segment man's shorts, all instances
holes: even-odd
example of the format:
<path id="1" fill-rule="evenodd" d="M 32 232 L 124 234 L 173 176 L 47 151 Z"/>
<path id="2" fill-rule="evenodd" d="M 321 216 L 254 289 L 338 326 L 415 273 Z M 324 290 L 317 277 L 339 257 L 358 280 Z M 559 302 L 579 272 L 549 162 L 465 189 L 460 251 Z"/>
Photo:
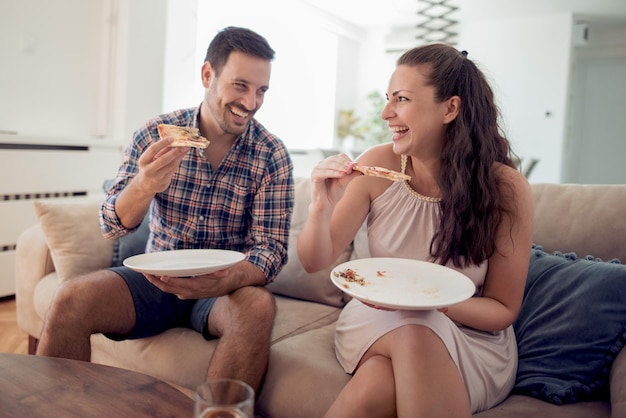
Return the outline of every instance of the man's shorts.
<path id="1" fill-rule="evenodd" d="M 184 327 L 193 329 L 201 333 L 206 340 L 213 338 L 209 333 L 207 322 L 209 313 L 216 299 L 212 298 L 193 300 L 181 300 L 176 295 L 164 292 L 159 289 L 147 280 L 142 273 L 136 272 L 124 266 L 109 268 L 121 276 L 129 287 L 134 303 L 136 315 L 136 323 L 132 332 L 128 335 L 112 334 L 104 334 L 109 338 L 113 340 L 137 339 L 156 335 L 175 327 Z"/>

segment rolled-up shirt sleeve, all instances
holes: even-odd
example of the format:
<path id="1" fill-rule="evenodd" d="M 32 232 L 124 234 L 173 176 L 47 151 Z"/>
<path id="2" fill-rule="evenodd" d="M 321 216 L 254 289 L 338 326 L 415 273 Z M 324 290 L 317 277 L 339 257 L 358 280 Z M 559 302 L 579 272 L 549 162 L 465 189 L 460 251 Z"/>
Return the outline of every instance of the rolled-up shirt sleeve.
<path id="1" fill-rule="evenodd" d="M 287 261 L 287 254 L 290 224 L 294 201 L 294 185 L 288 163 L 274 181 L 265 185 L 257 193 L 254 204 L 253 223 L 249 235 L 251 248 L 247 253 L 247 260 L 261 269 L 265 274 L 268 283 L 273 281 Z"/>
<path id="2" fill-rule="evenodd" d="M 137 228 L 128 229 L 123 226 L 115 210 L 115 203 L 119 194 L 128 183 L 136 174 L 138 170 L 138 159 L 143 152 L 154 140 L 150 125 L 146 125 L 141 129 L 134 133 L 132 142 L 124 149 L 123 160 L 118 170 L 114 183 L 108 192 L 100 207 L 99 214 L 100 229 L 103 236 L 108 239 L 113 240 L 132 232 L 134 232 Z"/>

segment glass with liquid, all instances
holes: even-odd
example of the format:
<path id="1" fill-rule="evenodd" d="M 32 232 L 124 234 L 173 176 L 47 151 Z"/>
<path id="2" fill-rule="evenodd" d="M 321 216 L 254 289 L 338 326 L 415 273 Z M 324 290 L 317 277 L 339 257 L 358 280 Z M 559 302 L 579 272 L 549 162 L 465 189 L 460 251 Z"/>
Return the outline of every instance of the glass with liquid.
<path id="1" fill-rule="evenodd" d="M 254 402 L 255 396 L 254 391 L 249 385 L 242 381 L 234 379 L 211 379 L 197 387 L 195 394 L 195 418 L 254 418 Z"/>

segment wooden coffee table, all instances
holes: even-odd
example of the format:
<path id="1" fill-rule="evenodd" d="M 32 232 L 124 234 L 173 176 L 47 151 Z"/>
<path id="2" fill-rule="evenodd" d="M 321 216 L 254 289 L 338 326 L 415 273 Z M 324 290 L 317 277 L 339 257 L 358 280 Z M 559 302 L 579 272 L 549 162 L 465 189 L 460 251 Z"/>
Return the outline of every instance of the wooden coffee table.
<path id="1" fill-rule="evenodd" d="M 175 388 L 156 378 L 132 371 L 87 362 L 57 358 L 15 354 L 0 354 L 0 417 L 111 417 L 181 417 L 188 418 L 193 416 L 193 400 Z"/>

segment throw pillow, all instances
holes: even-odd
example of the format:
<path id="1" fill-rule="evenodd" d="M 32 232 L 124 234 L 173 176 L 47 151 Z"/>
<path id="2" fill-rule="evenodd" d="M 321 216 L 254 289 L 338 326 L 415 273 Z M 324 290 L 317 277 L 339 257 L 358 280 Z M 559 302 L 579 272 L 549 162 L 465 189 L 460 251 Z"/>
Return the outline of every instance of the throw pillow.
<path id="1" fill-rule="evenodd" d="M 314 273 L 307 273 L 302 266 L 297 255 L 296 242 L 300 231 L 291 230 L 290 235 L 288 254 L 289 259 L 287 263 L 272 283 L 268 284 L 267 288 L 274 293 L 299 299 L 321 303 L 332 306 L 343 307 L 347 301 L 344 297 L 343 292 L 336 287 L 332 282 L 330 278 L 330 273 L 335 265 L 348 261 L 350 253 L 348 250 L 341 254 L 337 261 L 331 266 Z"/>
<path id="2" fill-rule="evenodd" d="M 126 258 L 139 254 L 144 254 L 148 238 L 150 232 L 149 227 L 149 212 L 148 212 L 139 227 L 133 232 L 119 238 L 115 241 L 113 249 L 112 264 L 114 266 L 121 266 Z"/>
<path id="3" fill-rule="evenodd" d="M 34 201 L 35 211 L 47 240 L 56 271 L 60 279 L 64 280 L 111 265 L 113 242 L 104 238 L 99 230 L 98 213 L 101 200 L 86 199 L 76 200 L 70 198 L 57 201 Z"/>
<path id="4" fill-rule="evenodd" d="M 575 253 L 564 254 L 557 252 L 550 254 L 544 252 L 540 246 L 533 246 L 531 255 L 523 305 L 514 326 L 518 342 L 519 364 L 514 392 L 538 398 L 558 405 L 607 396 L 609 373 L 614 360 L 626 341 L 626 267 L 617 260 L 606 262 L 592 257 L 578 258 Z"/>

